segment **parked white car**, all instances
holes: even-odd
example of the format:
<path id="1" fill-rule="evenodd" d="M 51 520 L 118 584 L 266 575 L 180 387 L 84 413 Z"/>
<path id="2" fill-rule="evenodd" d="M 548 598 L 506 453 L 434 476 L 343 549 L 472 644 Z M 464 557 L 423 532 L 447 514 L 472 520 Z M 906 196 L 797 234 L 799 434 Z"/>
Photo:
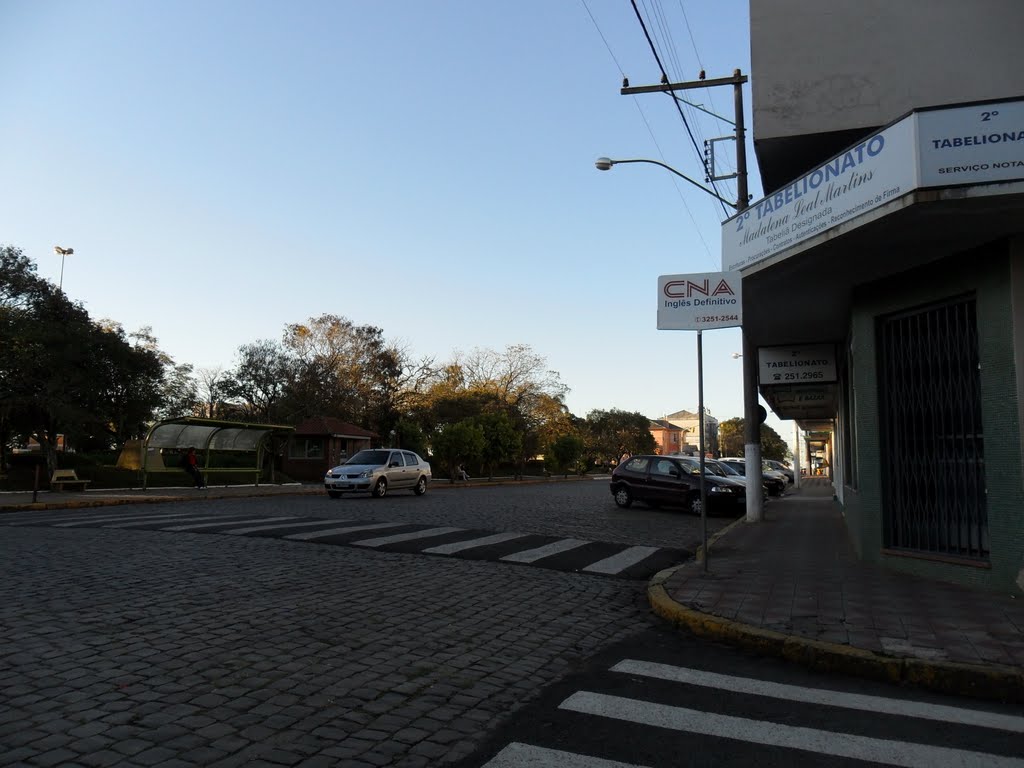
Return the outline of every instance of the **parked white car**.
<path id="1" fill-rule="evenodd" d="M 340 498 L 344 492 L 370 492 L 373 497 L 380 498 L 385 496 L 391 489 L 411 489 L 417 496 L 425 494 L 432 477 L 430 464 L 412 451 L 382 448 L 361 450 L 341 465 L 328 470 L 324 479 L 325 488 L 330 498 Z"/>

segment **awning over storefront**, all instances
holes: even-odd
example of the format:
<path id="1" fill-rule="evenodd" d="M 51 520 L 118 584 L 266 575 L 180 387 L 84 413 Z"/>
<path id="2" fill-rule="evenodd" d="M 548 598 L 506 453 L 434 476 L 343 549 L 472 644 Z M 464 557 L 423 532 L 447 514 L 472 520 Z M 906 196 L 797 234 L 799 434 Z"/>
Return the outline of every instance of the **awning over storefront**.
<path id="1" fill-rule="evenodd" d="M 1018 127 L 1024 115 L 1024 99 L 915 110 L 765 197 L 722 224 L 722 269 L 742 272 L 744 333 L 756 348 L 832 344 L 841 357 L 856 291 L 863 286 L 1018 232 L 1024 215 L 1024 134 Z M 838 409 L 838 386 L 826 380 L 768 382 L 762 377 L 758 389 L 780 418 L 805 421 L 833 419 Z M 982 118 L 997 114 L 999 126 Z"/>

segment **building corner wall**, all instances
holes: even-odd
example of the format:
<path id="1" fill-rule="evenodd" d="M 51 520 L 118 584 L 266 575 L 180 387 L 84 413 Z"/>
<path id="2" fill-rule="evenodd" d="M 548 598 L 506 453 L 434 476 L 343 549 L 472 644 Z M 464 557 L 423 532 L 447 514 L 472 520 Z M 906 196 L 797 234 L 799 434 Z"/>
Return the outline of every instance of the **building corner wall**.
<path id="1" fill-rule="evenodd" d="M 1024 251 L 1019 238 L 1015 242 L 998 241 L 966 254 L 959 254 L 901 275 L 899 280 L 864 285 L 855 289 L 851 321 L 851 347 L 858 411 L 856 415 L 858 482 L 856 493 L 847 493 L 845 508 L 851 539 L 862 560 L 884 563 L 887 567 L 931 578 L 1001 590 L 1024 591 L 1024 455 L 1021 450 L 1021 403 L 1019 366 L 1024 316 Z M 880 405 L 875 327 L 878 317 L 966 293 L 975 292 L 978 328 L 985 459 L 986 501 L 990 547 L 990 569 L 910 556 L 896 556 L 883 553 L 883 465 L 885 451 L 880 441 Z"/>

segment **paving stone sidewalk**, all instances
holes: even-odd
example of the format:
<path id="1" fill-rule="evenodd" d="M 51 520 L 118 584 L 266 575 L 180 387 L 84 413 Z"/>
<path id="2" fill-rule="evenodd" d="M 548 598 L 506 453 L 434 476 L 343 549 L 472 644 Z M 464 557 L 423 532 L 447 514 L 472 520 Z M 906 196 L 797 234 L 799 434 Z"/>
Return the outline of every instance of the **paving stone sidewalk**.
<path id="1" fill-rule="evenodd" d="M 959 694 L 1024 701 L 1024 598 L 915 577 L 857 559 L 828 480 L 816 478 L 804 481 L 801 489 L 768 506 L 763 524 L 734 523 L 710 548 L 707 574 L 701 563 L 693 562 L 656 577 L 648 593 L 659 613 L 700 633 L 792 658 L 816 667 L 922 685 Z"/>

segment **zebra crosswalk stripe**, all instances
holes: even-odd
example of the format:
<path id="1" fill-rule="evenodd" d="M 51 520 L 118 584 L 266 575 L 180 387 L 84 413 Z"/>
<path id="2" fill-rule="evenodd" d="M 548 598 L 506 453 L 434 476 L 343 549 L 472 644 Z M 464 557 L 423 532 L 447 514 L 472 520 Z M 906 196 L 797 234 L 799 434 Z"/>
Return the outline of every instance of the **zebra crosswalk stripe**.
<path id="1" fill-rule="evenodd" d="M 242 524 L 259 522 L 288 520 L 293 518 L 286 516 L 280 517 L 261 517 L 245 520 L 209 522 L 201 524 L 190 524 L 164 528 L 163 531 L 188 531 L 221 526 L 234 523 Z"/>
<path id="2" fill-rule="evenodd" d="M 597 758 L 559 750 L 543 748 L 517 742 L 512 742 L 483 766 L 485 768 L 645 768 L 638 765 Z"/>
<path id="3" fill-rule="evenodd" d="M 88 526 L 88 524 L 150 519 L 155 520 L 178 519 L 187 519 L 195 517 L 195 512 L 179 512 L 177 513 L 167 513 L 156 515 L 145 515 L 133 514 L 116 516 L 98 517 L 94 516 L 90 517 L 83 517 L 71 519 L 65 519 L 61 522 L 57 523 L 53 523 L 50 527 L 61 528 L 72 527 L 80 525 Z"/>
<path id="4" fill-rule="evenodd" d="M 239 528 L 235 528 L 221 532 L 228 535 L 245 535 L 250 533 L 281 529 L 293 529 L 307 527 L 318 526 L 335 521 L 322 519 L 310 521 L 302 521 L 286 524 L 263 525 Z"/>
<path id="5" fill-rule="evenodd" d="M 405 523 L 378 523 L 376 524 L 367 524 L 301 533 L 292 534 L 281 537 L 288 540 L 300 540 L 304 541 L 366 530 L 382 529 L 405 526 L 409 524 Z"/>
<path id="6" fill-rule="evenodd" d="M 532 563 L 544 558 L 583 546 L 591 542 L 572 539 L 563 539 L 547 545 L 511 554 L 499 559 L 503 561 L 523 563 Z"/>
<path id="7" fill-rule="evenodd" d="M 632 546 L 622 551 L 617 554 L 596 562 L 582 569 L 583 572 L 606 574 L 616 574 L 642 561 L 659 550 L 657 547 L 643 546 Z"/>
<path id="8" fill-rule="evenodd" d="M 1024 733 L 1024 718 L 970 709 L 837 691 L 809 688 L 714 673 L 662 664 L 625 659 L 611 668 L 613 672 L 639 675 L 666 681 L 723 689 L 735 692 L 800 702 L 833 706 L 879 713 L 941 721 L 950 723 Z"/>
<path id="9" fill-rule="evenodd" d="M 955 765 L 961 768 L 1024 768 L 1024 759 L 927 745 L 882 739 L 717 714 L 580 690 L 560 704 L 559 709 L 672 730 L 766 745 L 803 750 L 821 754 L 913 768 L 929 768 Z"/>
<path id="10" fill-rule="evenodd" d="M 367 547 L 378 547 L 387 545 L 397 543 L 462 531 L 466 529 L 455 527 L 437 527 L 413 532 L 351 542 L 353 545 Z"/>
<path id="11" fill-rule="evenodd" d="M 509 541 L 527 536 L 529 534 L 510 532 L 506 532 L 485 536 L 480 538 L 467 540 L 437 546 L 421 550 L 425 553 L 448 555 L 470 549 L 488 546 Z"/>

